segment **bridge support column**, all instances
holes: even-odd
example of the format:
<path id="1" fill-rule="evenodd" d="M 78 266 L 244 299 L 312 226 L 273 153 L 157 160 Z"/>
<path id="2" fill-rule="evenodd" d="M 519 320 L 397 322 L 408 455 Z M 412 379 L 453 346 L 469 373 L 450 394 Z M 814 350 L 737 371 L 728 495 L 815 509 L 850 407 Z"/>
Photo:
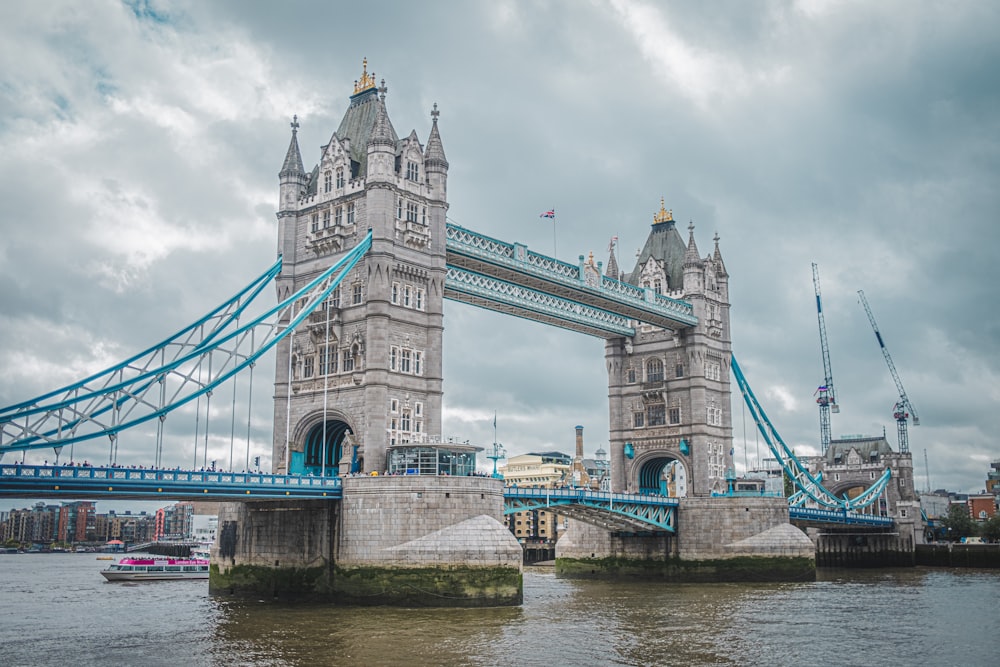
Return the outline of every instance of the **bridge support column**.
<path id="1" fill-rule="evenodd" d="M 675 581 L 798 581 L 815 579 L 815 545 L 803 532 L 789 523 L 787 501 L 783 498 L 757 497 L 698 497 L 682 499 L 678 511 L 676 537 L 610 534 L 595 527 L 574 521 L 556 546 L 556 572 L 565 576 L 618 576 Z"/>
<path id="2" fill-rule="evenodd" d="M 218 540 L 213 550 L 210 592 L 371 605 L 474 607 L 520 605 L 523 599 L 522 548 L 500 520 L 503 507 L 502 481 L 483 477 L 414 476 L 346 477 L 343 481 L 343 500 L 315 501 L 235 503 L 220 507 Z"/>
<path id="3" fill-rule="evenodd" d="M 355 604 L 389 604 L 403 606 L 472 607 L 519 605 L 523 599 L 523 549 L 501 520 L 503 508 L 503 480 L 479 477 L 413 476 L 345 477 L 342 522 L 334 584 L 338 599 Z"/>

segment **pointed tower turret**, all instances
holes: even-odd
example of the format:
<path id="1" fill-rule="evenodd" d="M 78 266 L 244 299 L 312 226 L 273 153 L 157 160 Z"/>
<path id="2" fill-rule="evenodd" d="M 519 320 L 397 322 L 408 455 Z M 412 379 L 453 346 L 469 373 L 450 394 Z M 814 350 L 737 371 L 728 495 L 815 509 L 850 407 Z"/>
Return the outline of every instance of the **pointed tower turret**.
<path id="1" fill-rule="evenodd" d="M 396 136 L 388 117 L 385 105 L 385 97 L 387 88 L 383 79 L 378 90 L 379 96 L 376 102 L 375 116 L 370 137 L 367 144 L 367 178 L 369 182 L 390 180 L 395 174 L 395 166 Z"/>
<path id="2" fill-rule="evenodd" d="M 616 280 L 621 280 L 621 274 L 616 257 L 615 250 L 615 244 L 618 238 L 614 237 L 609 245 L 609 258 L 606 270 L 605 275 Z"/>
<path id="3" fill-rule="evenodd" d="M 432 121 L 432 127 L 424 155 L 424 164 L 430 190 L 430 195 L 432 199 L 443 201 L 447 199 L 446 187 L 449 164 L 446 158 L 438 127 L 438 118 L 440 113 L 435 102 L 431 113 Z"/>
<path id="4" fill-rule="evenodd" d="M 282 168 L 279 172 L 279 213 L 292 210 L 302 194 L 307 183 L 307 177 L 305 173 L 297 139 L 297 130 L 299 126 L 296 114 L 291 124 L 292 133 L 290 143 L 286 153 Z"/>
<path id="5" fill-rule="evenodd" d="M 694 226 L 693 222 L 688 222 L 689 238 L 684 258 L 684 272 L 683 287 L 685 295 L 690 295 L 694 293 L 700 293 L 702 289 L 702 266 L 694 236 Z"/>

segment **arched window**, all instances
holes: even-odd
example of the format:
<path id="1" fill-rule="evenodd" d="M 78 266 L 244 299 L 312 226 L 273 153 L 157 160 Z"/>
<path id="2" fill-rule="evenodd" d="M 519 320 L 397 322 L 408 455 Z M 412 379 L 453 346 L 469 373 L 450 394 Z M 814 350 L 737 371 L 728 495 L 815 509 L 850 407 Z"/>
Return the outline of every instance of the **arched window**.
<path id="1" fill-rule="evenodd" d="M 343 168 L 338 168 L 336 172 L 336 187 L 339 189 L 344 187 L 344 173 Z"/>
<path id="2" fill-rule="evenodd" d="M 332 175 L 330 171 L 326 171 L 324 174 L 324 192 L 327 193 L 331 192 L 332 188 Z"/>
<path id="3" fill-rule="evenodd" d="M 646 382 L 660 382 L 664 380 L 664 369 L 663 362 L 657 358 L 653 358 L 648 361 L 646 365 Z"/>

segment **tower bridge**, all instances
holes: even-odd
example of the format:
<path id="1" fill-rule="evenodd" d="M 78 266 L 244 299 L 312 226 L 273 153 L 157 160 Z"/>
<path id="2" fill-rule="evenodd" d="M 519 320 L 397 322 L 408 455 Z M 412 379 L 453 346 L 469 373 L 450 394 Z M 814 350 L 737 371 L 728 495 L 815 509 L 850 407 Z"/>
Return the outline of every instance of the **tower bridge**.
<path id="1" fill-rule="evenodd" d="M 445 298 L 604 338 L 610 421 L 611 493 L 605 498 L 579 491 L 546 497 L 575 521 L 560 542 L 560 561 L 592 567 L 595 558 L 613 557 L 658 562 L 677 557 L 695 569 L 733 557 L 758 557 L 770 576 L 806 577 L 813 567 L 814 543 L 790 523 L 787 499 L 731 495 L 732 451 L 731 377 L 748 390 L 731 352 L 728 280 L 717 234 L 712 252 L 700 254 L 691 223 L 685 240 L 662 199 L 633 270 L 621 271 L 612 247 L 606 264 L 581 256 L 575 265 L 447 223 L 447 161 L 435 104 L 426 145 L 412 132 L 401 138 L 388 118 L 385 83 L 377 87 L 366 63 L 340 124 L 309 171 L 303 165 L 296 117 L 279 175 L 277 231 L 279 261 L 265 275 L 276 291 L 279 304 L 246 324 L 249 305 L 263 290 L 259 281 L 190 328 L 136 357 L 64 389 L 0 410 L 0 454 L 81 442 L 103 436 L 111 441 L 111 462 L 120 432 L 148 423 L 161 425 L 178 408 L 204 398 L 273 349 L 275 354 L 272 455 L 270 476 L 198 479 L 204 494 L 244 500 L 223 507 L 212 586 L 219 590 L 273 590 L 276 581 L 299 581 L 299 594 L 411 604 L 418 589 L 456 604 L 517 604 L 520 600 L 520 546 L 498 519 L 504 513 L 542 502 L 536 493 L 505 490 L 499 481 L 468 475 L 469 452 L 441 440 Z M 770 444 L 816 511 L 843 515 L 877 498 L 878 488 L 855 504 L 837 499 L 775 438 Z M 46 471 L 17 465 L 3 468 L 0 491 L 19 485 L 56 486 Z M 381 475 L 397 462 L 431 456 L 448 475 Z M 124 480 L 147 493 L 151 482 L 183 494 L 182 481 L 126 476 Z M 763 434 L 776 433 L 761 409 L 748 399 Z M 281 502 L 254 496 L 278 485 L 289 491 Z M 106 483 L 95 474 L 70 476 L 74 485 Z M 676 496 L 671 498 L 660 481 L 668 473 Z M 159 467 L 163 439 L 158 434 L 154 466 Z"/>

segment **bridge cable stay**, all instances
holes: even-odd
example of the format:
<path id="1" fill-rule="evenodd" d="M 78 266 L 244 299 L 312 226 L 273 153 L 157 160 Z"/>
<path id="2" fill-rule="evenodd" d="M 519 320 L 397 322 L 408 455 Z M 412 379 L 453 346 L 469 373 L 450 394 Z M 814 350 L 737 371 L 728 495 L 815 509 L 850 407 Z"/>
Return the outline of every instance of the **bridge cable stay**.
<path id="1" fill-rule="evenodd" d="M 119 363 L 76 382 L 23 402 L 0 408 L 0 421 L 19 415 L 25 411 L 45 409 L 47 400 L 56 399 L 50 406 L 73 402 L 80 395 L 105 391 L 111 384 L 120 382 L 124 372 L 141 373 L 151 368 L 162 367 L 187 351 L 207 344 L 233 323 L 253 302 L 267 285 L 280 273 L 282 262 L 280 257 L 267 270 L 225 302 L 183 329 L 145 350 Z M 174 355 L 168 358 L 169 351 Z"/>
<path id="2" fill-rule="evenodd" d="M 300 325 L 304 319 L 328 297 L 371 247 L 371 232 L 336 263 L 280 303 L 246 324 L 224 335 L 219 327 L 196 343 L 185 344 L 189 351 L 168 361 L 165 355 L 167 348 L 176 345 L 172 338 L 144 353 L 154 359 L 159 352 L 163 365 L 139 369 L 125 362 L 69 387 L 44 395 L 44 401 L 65 393 L 63 398 L 44 404 L 39 398 L 0 410 L 0 453 L 65 445 L 88 440 L 104 435 L 115 441 L 119 432 L 155 418 L 163 419 L 167 414 L 208 393 L 246 368 L 251 368 L 257 360 Z M 158 383 L 162 400 L 157 403 L 146 396 Z M 106 377 L 106 383 L 99 388 L 87 386 L 96 377 Z M 208 369 L 208 378 L 199 382 L 195 376 L 205 365 Z M 267 273 L 270 281 L 279 273 L 280 261 Z M 188 332 L 204 322 L 204 318 L 183 331 Z M 223 357 L 218 366 L 212 363 L 213 356 Z M 227 322 L 235 321 L 236 313 L 230 313 Z M 255 282 L 257 293 L 264 287 Z"/>
<path id="3" fill-rule="evenodd" d="M 853 499 L 837 497 L 821 484 L 821 475 L 813 475 L 785 443 L 763 410 L 748 383 L 734 355 L 731 358 L 731 368 L 747 407 L 765 441 L 786 475 L 791 479 L 797 490 L 789 499 L 790 505 L 801 506 L 810 500 L 820 506 L 831 509 L 855 510 L 867 507 L 876 501 L 892 476 L 889 469 L 864 492 Z"/>

